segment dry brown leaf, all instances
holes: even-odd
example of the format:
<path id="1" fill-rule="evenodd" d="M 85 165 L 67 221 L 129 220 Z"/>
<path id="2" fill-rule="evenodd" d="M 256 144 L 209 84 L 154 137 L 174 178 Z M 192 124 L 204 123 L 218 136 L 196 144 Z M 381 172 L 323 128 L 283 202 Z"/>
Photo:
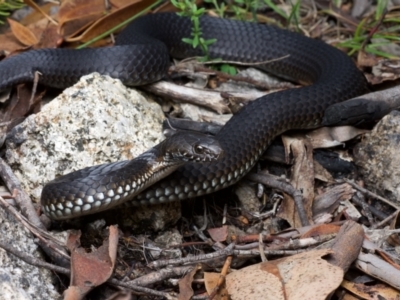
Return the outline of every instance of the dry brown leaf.
<path id="1" fill-rule="evenodd" d="M 198 266 L 194 268 L 182 278 L 179 281 L 179 291 L 178 300 L 189 300 L 193 297 L 194 293 L 192 286 L 193 278 L 195 274 L 199 268 L 199 266 Z"/>
<path id="2" fill-rule="evenodd" d="M 38 49 L 43 48 L 55 48 L 59 46 L 62 42 L 62 37 L 59 33 L 58 30 L 58 26 L 55 25 L 51 23 L 48 23 L 48 25 L 41 33 L 41 37 L 39 42 L 34 48 Z"/>
<path id="3" fill-rule="evenodd" d="M 387 238 L 387 242 L 391 245 L 395 247 L 400 246 L 400 235 L 397 233 L 393 233 Z M 400 211 L 398 211 L 396 215 L 396 218 L 395 216 L 390 224 L 390 229 L 399 229 L 400 227 Z"/>
<path id="4" fill-rule="evenodd" d="M 221 274 L 219 273 L 208 272 L 204 272 L 204 281 L 206 290 L 209 295 L 212 293 L 217 286 L 221 277 Z M 229 296 L 227 291 L 225 287 L 225 285 L 224 285 L 219 288 L 219 289 L 217 293 L 213 298 L 213 300 L 228 300 Z"/>
<path id="5" fill-rule="evenodd" d="M 341 293 L 342 300 L 359 300 L 361 299 L 357 297 L 352 295 L 353 294 L 347 293 L 346 292 L 343 296 Z"/>
<path id="6" fill-rule="evenodd" d="M 353 283 L 343 279 L 341 286 L 356 295 L 362 299 L 367 299 L 365 300 L 375 299 L 398 300 L 400 295 L 399 291 L 391 287 L 384 284 L 376 284 L 371 286 L 360 283 Z"/>
<path id="7" fill-rule="evenodd" d="M 13 20 L 9 18 L 7 20 L 10 26 L 11 31 L 20 43 L 26 46 L 32 46 L 38 43 L 38 40 L 34 33 L 29 29 L 25 26 L 16 21 Z"/>
<path id="8" fill-rule="evenodd" d="M 224 226 L 217 228 L 212 228 L 208 229 L 208 232 L 213 240 L 216 242 L 225 242 L 228 235 L 228 226 L 224 225 Z"/>
<path id="9" fill-rule="evenodd" d="M 268 272 L 262 268 L 262 265 L 270 263 L 268 261 L 260 264 L 254 265 L 229 274 L 226 278 L 226 288 L 232 300 L 256 300 L 260 299 L 267 300 L 284 300 L 284 289 L 280 278 L 272 272 Z"/>
<path id="10" fill-rule="evenodd" d="M 60 33 L 65 37 L 67 37 L 86 28 L 91 24 L 100 18 L 106 13 L 105 2 L 102 0 L 76 0 L 72 1 L 63 1 L 60 7 L 58 15 L 59 19 Z"/>
<path id="11" fill-rule="evenodd" d="M 313 163 L 314 167 L 315 178 L 321 181 L 328 183 L 328 182 L 332 183 L 336 181 L 334 179 L 333 177 L 319 162 L 314 159 Z"/>
<path id="12" fill-rule="evenodd" d="M 40 39 L 38 43 L 32 48 L 36 49 L 42 47 L 47 47 L 54 48 L 58 46 L 61 42 L 61 37 L 58 33 L 58 27 L 55 25 L 51 23 L 46 19 L 42 19 L 33 24 L 28 25 L 28 27 L 36 36 L 40 37 Z"/>
<path id="13" fill-rule="evenodd" d="M 232 300 L 237 300 L 241 299 L 252 300 L 260 299 L 267 300 L 293 300 L 304 299 L 323 300 L 340 285 L 344 275 L 343 270 L 330 264 L 321 258 L 326 255 L 332 253 L 332 251 L 324 249 L 307 252 L 276 260 L 255 265 L 234 272 L 228 275 L 226 279 L 226 286 Z"/>
<path id="14" fill-rule="evenodd" d="M 311 228 L 310 230 L 303 234 L 302 234 L 300 238 L 316 237 L 318 236 L 331 234 L 336 233 L 338 233 L 340 229 L 340 226 L 331 224 L 321 224 Z"/>
<path id="15" fill-rule="evenodd" d="M 133 1 L 131 0 L 110 0 L 110 5 L 117 10 L 132 4 Z M 135 0 L 135 2 L 139 2 L 137 1 Z M 143 0 L 138 0 L 141 1 Z"/>
<path id="16" fill-rule="evenodd" d="M 386 81 L 393 81 L 399 78 L 400 78 L 400 61 L 398 60 L 380 60 L 377 64 L 372 67 L 372 74 L 366 74 L 367 79 L 370 84 L 374 85 L 379 84 Z"/>
<path id="17" fill-rule="evenodd" d="M 115 263 L 118 243 L 118 229 L 114 226 L 110 226 L 109 231 L 110 229 L 109 239 L 103 242 L 103 245 L 91 253 L 87 253 L 82 247 L 81 249 L 79 240 L 80 236 L 80 232 L 76 234 L 72 234 L 68 237 L 67 246 L 71 253 L 71 282 L 69 287 L 65 292 L 64 299 L 68 300 L 75 299 L 81 299 L 92 289 L 108 280 L 112 274 Z"/>
<path id="18" fill-rule="evenodd" d="M 378 64 L 378 62 L 383 58 L 380 58 L 372 54 L 365 53 L 364 51 L 359 51 L 357 57 L 357 65 L 360 67 L 372 67 Z"/>
<path id="19" fill-rule="evenodd" d="M 37 5 L 34 1 L 30 0 L 24 0 L 24 3 L 34 9 L 34 12 L 30 14 L 22 20 L 21 19 L 21 24 L 28 25 L 28 24 L 32 24 L 40 20 L 44 17 L 54 25 L 57 25 L 57 22 L 49 15 L 50 9 L 56 4 L 52 3 L 48 3 L 42 6 Z"/>
<path id="20" fill-rule="evenodd" d="M 0 113 L 0 120 L 7 125 L 2 127 L 3 133 L 8 133 L 15 126 L 20 123 L 31 113 L 35 113 L 40 111 L 40 106 L 42 97 L 45 93 L 45 89 L 39 87 L 31 101 L 32 92 L 32 88 L 22 84 L 17 86 L 17 93 L 11 94 L 11 97 L 6 96 L 9 101 L 4 102 Z"/>
<path id="21" fill-rule="evenodd" d="M 113 11 L 109 14 L 99 19 L 82 33 L 78 36 L 72 35 L 66 37 L 66 41 L 71 42 L 76 42 L 78 41 L 82 42 L 86 42 L 103 33 L 118 25 L 124 21 L 128 19 L 134 15 L 142 11 L 150 5 L 154 3 L 157 0 L 146 0 L 144 1 L 136 0 L 133 2 L 131 1 L 129 5 L 123 7 L 115 11 Z"/>
<path id="22" fill-rule="evenodd" d="M 22 45 L 21 44 L 15 37 L 12 33 L 13 32 L 7 32 L 3 34 L 0 34 L 0 50 L 2 51 L 6 51 L 7 54 L 10 53 L 14 52 L 20 49 L 21 49 Z"/>
<path id="23" fill-rule="evenodd" d="M 48 18 L 44 18 L 42 13 L 35 10 L 29 14 L 19 22 L 21 25 L 25 26 L 24 32 L 21 33 L 19 28 L 11 33 L 7 31 L 4 35 L 0 35 L 0 43 L 1 47 L 0 50 L 5 50 L 12 53 L 21 50 L 25 50 L 26 48 L 17 38 L 16 33 L 24 36 L 20 38 L 26 39 L 26 34 L 28 34 L 28 40 L 24 42 L 25 44 L 30 43 L 28 47 L 36 49 L 41 48 L 53 48 L 58 46 L 60 41 L 60 37 L 57 33 L 58 29 L 57 25 L 49 21 Z M 54 4 L 45 4 L 44 9 L 47 13 L 51 8 L 55 6 Z M 31 43 L 35 43 L 33 48 Z M 31 40 L 33 36 L 35 40 Z M 31 1 L 25 1 L 29 3 Z"/>

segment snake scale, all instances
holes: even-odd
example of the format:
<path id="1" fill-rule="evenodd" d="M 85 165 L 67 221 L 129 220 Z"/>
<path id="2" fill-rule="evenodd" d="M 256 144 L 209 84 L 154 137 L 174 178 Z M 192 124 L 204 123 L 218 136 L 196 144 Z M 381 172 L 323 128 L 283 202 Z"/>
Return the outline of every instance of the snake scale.
<path id="1" fill-rule="evenodd" d="M 214 38 L 218 41 L 209 47 L 209 54 L 211 58 L 248 63 L 273 62 L 256 65 L 261 69 L 281 77 L 304 83 L 304 87 L 277 92 L 259 98 L 247 105 L 231 118 L 215 137 L 224 151 L 224 155 L 218 160 L 203 163 L 189 162 L 179 168 L 170 175 L 155 183 L 132 199 L 128 197 L 135 205 L 176 201 L 211 193 L 234 184 L 251 169 L 268 146 L 273 138 L 285 131 L 292 129 L 314 128 L 319 126 L 325 110 L 329 105 L 363 94 L 368 90 L 365 78 L 347 55 L 321 41 L 305 37 L 301 35 L 271 26 L 204 16 L 199 20 L 204 39 Z M 97 72 L 121 79 L 125 85 L 140 85 L 156 81 L 164 77 L 170 64 L 170 57 L 183 58 L 201 55 L 201 52 L 182 42 L 182 37 L 189 37 L 191 33 L 191 21 L 187 18 L 179 17 L 173 13 L 162 13 L 144 16 L 136 20 L 120 33 L 115 46 L 106 48 L 77 50 L 63 49 L 52 49 L 34 50 L 3 60 L 0 64 L 0 90 L 19 83 L 33 80 L 34 70 L 42 73 L 39 83 L 55 87 L 62 88 L 72 85 L 83 75 L 93 72 Z M 68 180 L 45 186 L 42 195 L 42 204 L 52 218 L 59 219 L 75 217 L 66 209 L 86 206 L 96 212 L 96 207 L 92 204 L 94 200 L 80 191 L 79 195 L 64 194 L 68 188 Z M 106 193 L 100 193 L 99 201 L 114 201 Z M 75 181 L 88 175 L 84 172 L 74 172 Z M 105 172 L 100 180 L 112 181 Z"/>

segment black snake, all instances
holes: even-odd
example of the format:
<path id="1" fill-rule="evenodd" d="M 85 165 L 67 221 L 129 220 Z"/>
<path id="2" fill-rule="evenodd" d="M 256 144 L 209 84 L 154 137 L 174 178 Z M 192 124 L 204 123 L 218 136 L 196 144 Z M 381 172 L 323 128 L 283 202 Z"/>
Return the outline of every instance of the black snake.
<path id="1" fill-rule="evenodd" d="M 289 129 L 312 128 L 319 126 L 325 109 L 332 104 L 360 95 L 367 91 L 367 84 L 363 75 L 356 67 L 347 55 L 321 41 L 311 39 L 279 28 L 252 23 L 209 17 L 201 17 L 200 24 L 204 39 L 214 38 L 218 41 L 209 47 L 209 57 L 244 63 L 274 62 L 257 65 L 259 68 L 282 77 L 305 83 L 305 87 L 278 92 L 261 97 L 243 108 L 223 127 L 216 137 L 224 151 L 224 156 L 215 161 L 204 163 L 188 162 L 170 175 L 154 184 L 131 200 L 136 205 L 180 200 L 207 194 L 234 184 L 252 168 L 274 137 Z M 107 48 L 75 50 L 63 49 L 49 49 L 30 51 L 5 60 L 0 63 L 0 90 L 21 82 L 32 81 L 34 71 L 38 71 L 42 74 L 39 82 L 54 87 L 65 87 L 73 84 L 83 75 L 96 71 L 120 79 L 127 85 L 139 85 L 156 81 L 164 77 L 170 64 L 169 55 L 179 58 L 201 55 L 201 52 L 182 42 L 182 37 L 189 37 L 191 32 L 191 23 L 189 19 L 180 17 L 173 13 L 146 15 L 133 22 L 119 35 L 115 46 Z M 69 209 L 77 207 L 88 207 L 96 213 L 95 201 L 113 201 L 111 197 L 95 199 L 83 193 L 73 195 L 66 193 L 68 182 L 56 182 L 44 188 L 42 195 L 42 204 L 49 215 L 54 219 L 73 217 Z M 78 172 L 73 174 L 83 181 L 88 172 Z M 101 173 L 105 181 L 109 180 L 107 173 Z"/>

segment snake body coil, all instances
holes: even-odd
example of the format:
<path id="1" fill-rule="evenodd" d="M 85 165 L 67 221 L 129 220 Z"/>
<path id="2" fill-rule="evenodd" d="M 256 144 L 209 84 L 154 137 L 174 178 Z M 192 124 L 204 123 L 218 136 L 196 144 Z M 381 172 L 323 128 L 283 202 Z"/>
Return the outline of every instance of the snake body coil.
<path id="1" fill-rule="evenodd" d="M 245 22 L 206 17 L 202 17 L 200 23 L 204 39 L 216 38 L 217 42 L 209 47 L 210 57 L 245 63 L 273 62 L 258 67 L 276 75 L 312 85 L 270 94 L 254 101 L 242 109 L 223 127 L 216 137 L 224 151 L 224 156 L 219 160 L 202 164 L 191 162 L 186 164 L 169 176 L 153 185 L 132 200 L 134 204 L 156 203 L 180 200 L 213 192 L 231 185 L 236 182 L 250 170 L 275 136 L 289 129 L 313 128 L 319 126 L 325 109 L 332 104 L 357 96 L 367 91 L 367 84 L 362 74 L 344 53 L 322 42 L 274 27 Z M 137 85 L 156 81 L 163 77 L 169 65 L 169 54 L 177 58 L 191 57 L 202 54 L 180 40 L 184 37 L 189 37 L 191 32 L 191 23 L 189 19 L 179 17 L 171 13 L 144 16 L 132 23 L 119 35 L 116 46 L 108 48 L 79 50 L 57 49 L 30 51 L 3 61 L 0 65 L 0 90 L 17 83 L 32 80 L 34 71 L 39 71 L 43 74 L 40 79 L 41 83 L 56 87 L 63 87 L 71 85 L 83 75 L 93 72 L 97 72 L 119 78 L 127 85 Z M 60 215 L 64 215 L 66 207 L 65 203 L 43 191 L 41 203 L 45 206 L 53 205 Z M 74 205 L 83 207 L 86 203 L 75 200 Z M 58 189 L 56 184 L 51 189 Z"/>

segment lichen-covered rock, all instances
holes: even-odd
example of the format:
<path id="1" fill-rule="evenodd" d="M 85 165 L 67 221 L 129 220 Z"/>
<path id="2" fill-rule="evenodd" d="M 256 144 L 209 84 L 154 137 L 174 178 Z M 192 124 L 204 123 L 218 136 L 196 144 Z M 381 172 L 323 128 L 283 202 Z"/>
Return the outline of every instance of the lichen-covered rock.
<path id="1" fill-rule="evenodd" d="M 41 191 L 44 184 L 58 176 L 89 166 L 134 158 L 162 140 L 162 123 L 164 116 L 160 106 L 154 102 L 146 100 L 139 92 L 125 87 L 120 81 L 104 76 L 93 74 L 84 77 L 74 86 L 65 90 L 62 94 L 43 107 L 40 113 L 30 116 L 22 123 L 14 128 L 7 140 L 6 160 L 20 180 L 25 191 L 36 200 L 40 199 Z"/>
<path id="2" fill-rule="evenodd" d="M 61 296 L 57 293 L 53 283 L 54 278 L 52 272 L 44 268 L 35 267 L 24 262 L 22 260 L 0 248 L 0 300 L 6 300 L 17 299 L 21 300 L 40 299 L 61 299 Z M 0 235 L 3 242 L 9 244 L 19 251 L 27 255 L 32 256 L 38 259 L 43 259 L 38 251 L 38 246 L 34 243 L 34 239 L 30 233 L 18 222 L 4 210 L 0 209 Z"/>
<path id="3" fill-rule="evenodd" d="M 369 190 L 389 199 L 399 206 L 400 204 L 400 116 L 400 112 L 394 111 L 381 120 L 370 133 L 365 135 L 361 142 L 356 147 L 354 153 L 355 162 L 359 167 L 361 173 Z"/>

